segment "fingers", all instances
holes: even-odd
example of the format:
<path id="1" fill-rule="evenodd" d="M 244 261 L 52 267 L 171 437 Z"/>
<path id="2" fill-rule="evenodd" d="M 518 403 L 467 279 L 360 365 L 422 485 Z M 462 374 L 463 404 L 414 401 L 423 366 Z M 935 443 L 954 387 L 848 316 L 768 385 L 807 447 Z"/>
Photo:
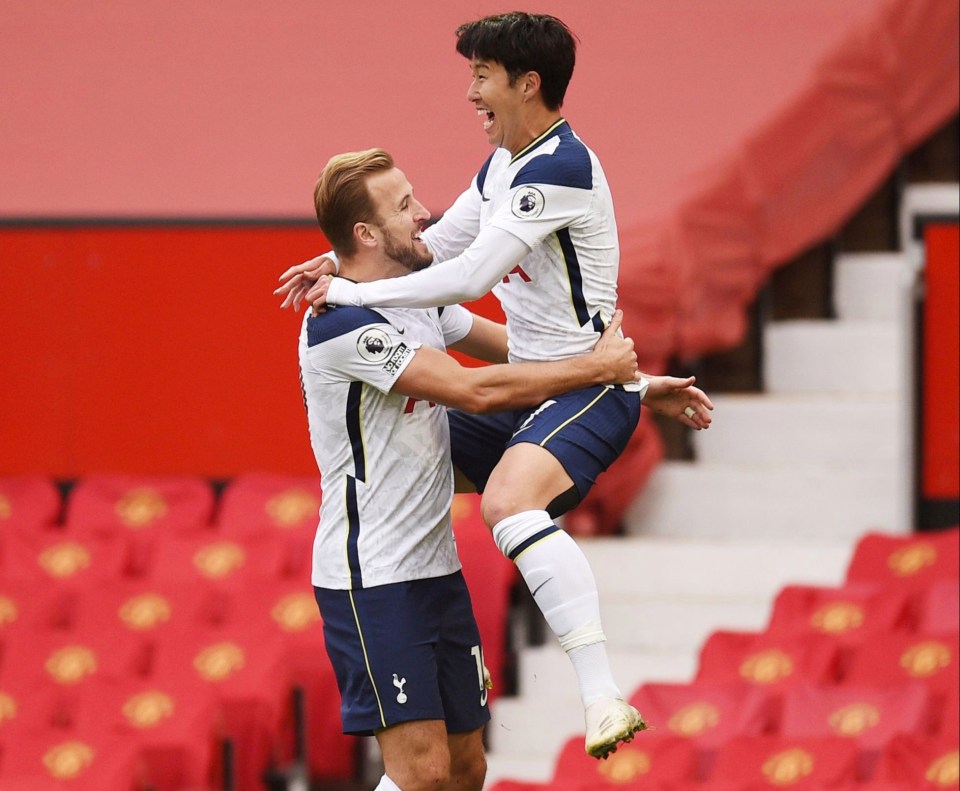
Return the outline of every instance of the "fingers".
<path id="1" fill-rule="evenodd" d="M 319 256 L 292 267 L 279 276 L 279 280 L 283 281 L 297 275 L 301 275 L 319 267 L 321 265 L 321 261 L 328 260 L 325 256 Z"/>
<path id="2" fill-rule="evenodd" d="M 306 292 L 305 297 L 307 302 L 313 303 L 325 297 L 328 289 L 328 284 L 326 279 L 322 279 Z"/>
<path id="3" fill-rule="evenodd" d="M 709 413 L 708 409 L 712 409 L 712 404 L 710 408 L 698 401 L 693 401 L 685 406 L 682 413 L 677 416 L 679 421 L 685 425 L 696 430 L 708 429 L 712 421 L 712 417 Z"/>
<path id="4" fill-rule="evenodd" d="M 288 294 L 281 305 L 281 308 L 284 309 L 292 306 L 295 312 L 299 312 L 300 306 L 306 295 L 308 288 L 307 284 L 300 284 Z"/>
<path id="5" fill-rule="evenodd" d="M 696 399 L 697 403 L 709 410 L 713 410 L 714 406 L 708 396 L 701 389 L 694 387 L 690 387 L 690 395 Z"/>
<path id="6" fill-rule="evenodd" d="M 610 322 L 604 331 L 603 335 L 612 334 L 616 334 L 619 330 L 622 324 L 623 314 L 622 310 L 615 310 Z"/>

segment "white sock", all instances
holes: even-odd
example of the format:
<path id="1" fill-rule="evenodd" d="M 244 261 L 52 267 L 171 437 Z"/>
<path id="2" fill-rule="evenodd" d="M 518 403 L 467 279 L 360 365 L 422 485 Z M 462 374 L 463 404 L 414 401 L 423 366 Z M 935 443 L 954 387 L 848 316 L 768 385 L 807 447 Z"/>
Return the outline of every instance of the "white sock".
<path id="1" fill-rule="evenodd" d="M 375 791 L 402 791 L 388 776 L 384 775 L 374 790 Z"/>
<path id="2" fill-rule="evenodd" d="M 602 697 L 622 697 L 610 670 L 600 616 L 599 599 L 595 579 L 583 552 L 574 540 L 554 524 L 546 511 L 525 511 L 500 521 L 493 529 L 493 537 L 503 554 L 514 561 L 549 626 L 570 658 L 577 676 L 584 707 Z"/>

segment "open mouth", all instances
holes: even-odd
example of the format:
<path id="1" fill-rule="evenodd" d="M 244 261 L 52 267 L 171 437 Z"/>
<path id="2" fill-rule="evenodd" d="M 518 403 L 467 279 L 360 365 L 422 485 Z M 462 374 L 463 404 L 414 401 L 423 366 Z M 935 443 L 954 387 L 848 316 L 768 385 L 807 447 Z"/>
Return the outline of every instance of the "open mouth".
<path id="1" fill-rule="evenodd" d="M 483 124 L 484 131 L 489 131 L 495 120 L 495 114 L 492 112 L 484 108 L 477 108 L 477 115 L 484 119 Z"/>

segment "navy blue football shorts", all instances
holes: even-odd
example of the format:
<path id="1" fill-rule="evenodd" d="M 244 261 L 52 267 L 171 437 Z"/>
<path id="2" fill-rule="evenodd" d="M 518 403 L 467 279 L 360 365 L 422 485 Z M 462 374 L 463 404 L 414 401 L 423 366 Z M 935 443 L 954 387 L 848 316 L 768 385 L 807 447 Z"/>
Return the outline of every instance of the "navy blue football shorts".
<path id="1" fill-rule="evenodd" d="M 467 733 L 484 725 L 490 718 L 483 676 L 483 657 L 478 629 L 462 571 L 449 576 L 377 586 L 353 591 L 313 588 L 323 621 L 326 649 L 334 669 L 341 697 L 341 719 L 344 733 L 369 736 L 384 728 L 414 720 L 445 720 L 448 733 Z"/>
<path id="2" fill-rule="evenodd" d="M 482 415 L 475 415 L 453 409 L 448 409 L 453 463 L 482 494 L 492 471 L 507 448 L 522 442 L 535 443 L 549 451 L 561 464 L 574 483 L 581 500 L 587 495 L 599 475 L 608 468 L 623 451 L 636 428 L 640 414 L 640 394 L 615 386 L 596 386 L 557 396 L 533 408 Z"/>

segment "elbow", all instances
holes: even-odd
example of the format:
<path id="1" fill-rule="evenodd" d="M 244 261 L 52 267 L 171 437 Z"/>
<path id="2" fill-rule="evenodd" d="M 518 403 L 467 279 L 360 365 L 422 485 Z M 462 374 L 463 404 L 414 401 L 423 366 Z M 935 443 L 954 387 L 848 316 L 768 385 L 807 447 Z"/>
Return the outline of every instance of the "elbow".
<path id="1" fill-rule="evenodd" d="M 464 411 L 476 414 L 486 414 L 503 410 L 508 406 L 498 392 L 497 388 L 481 386 L 468 386 L 463 389 L 454 406 Z"/>
<path id="2" fill-rule="evenodd" d="M 494 393 L 481 391 L 472 391 L 464 397 L 464 403 L 459 407 L 463 410 L 475 414 L 487 414 L 492 412 L 499 411 L 502 407 Z"/>

